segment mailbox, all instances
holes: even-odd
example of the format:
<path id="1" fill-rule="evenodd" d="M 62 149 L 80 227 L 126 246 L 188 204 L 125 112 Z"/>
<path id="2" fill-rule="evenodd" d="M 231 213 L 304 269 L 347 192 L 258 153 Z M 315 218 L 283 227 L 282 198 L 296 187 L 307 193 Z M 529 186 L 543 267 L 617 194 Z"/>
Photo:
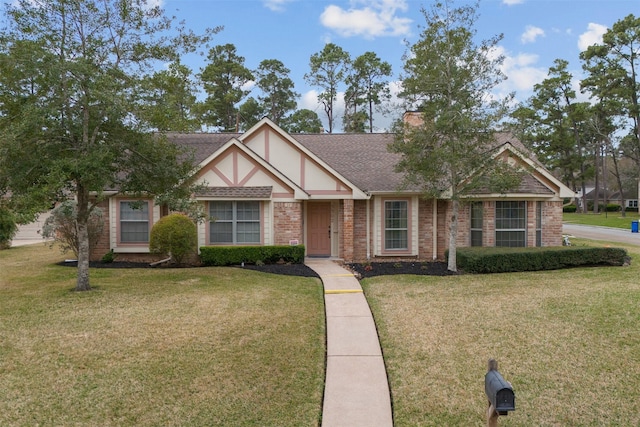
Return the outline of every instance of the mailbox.
<path id="1" fill-rule="evenodd" d="M 508 415 L 508 411 L 515 411 L 515 397 L 514 392 L 511 386 L 501 375 L 497 370 L 489 370 L 485 376 L 485 391 L 490 403 L 499 415 Z"/>

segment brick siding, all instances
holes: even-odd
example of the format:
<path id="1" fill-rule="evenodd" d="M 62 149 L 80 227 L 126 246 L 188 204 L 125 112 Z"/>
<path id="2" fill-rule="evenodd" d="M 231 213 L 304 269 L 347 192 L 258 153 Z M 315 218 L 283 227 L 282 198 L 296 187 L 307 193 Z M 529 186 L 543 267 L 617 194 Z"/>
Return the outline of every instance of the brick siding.
<path id="1" fill-rule="evenodd" d="M 275 202 L 273 205 L 274 227 L 274 245 L 289 245 L 292 240 L 298 240 L 302 245 L 303 239 L 303 227 L 302 202 Z"/>

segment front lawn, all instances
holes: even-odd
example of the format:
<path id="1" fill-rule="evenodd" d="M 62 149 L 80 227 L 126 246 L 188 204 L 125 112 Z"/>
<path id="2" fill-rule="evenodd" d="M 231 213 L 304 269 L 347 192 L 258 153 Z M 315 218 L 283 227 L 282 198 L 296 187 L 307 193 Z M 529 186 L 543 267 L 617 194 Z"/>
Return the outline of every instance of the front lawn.
<path id="1" fill-rule="evenodd" d="M 325 329 L 322 286 L 318 279 L 274 275 L 232 268 L 154 269 L 92 269 L 93 292 L 73 293 L 76 269 L 54 265 L 64 256 L 41 245 L 0 250 L 0 425 L 201 426 L 245 426 L 249 425 L 316 426 L 320 420 L 324 379 Z"/>
<path id="2" fill-rule="evenodd" d="M 486 426 L 487 400 L 484 391 L 484 378 L 488 358 L 498 359 L 500 372 L 513 384 L 516 397 L 516 411 L 498 421 L 501 426 L 603 426 L 640 425 L 640 247 L 615 244 L 627 248 L 633 259 L 631 267 L 599 267 L 539 272 L 449 276 L 383 276 L 367 279 L 362 282 L 376 320 L 390 380 L 396 426 Z M 575 244 L 584 244 L 585 240 L 575 239 Z"/>
<path id="3" fill-rule="evenodd" d="M 638 212 L 626 212 L 626 216 L 622 217 L 620 212 L 604 212 L 597 214 L 589 213 L 585 214 L 577 213 L 563 213 L 563 222 L 575 224 L 601 226 L 620 228 L 630 230 L 632 221 L 640 219 Z"/>

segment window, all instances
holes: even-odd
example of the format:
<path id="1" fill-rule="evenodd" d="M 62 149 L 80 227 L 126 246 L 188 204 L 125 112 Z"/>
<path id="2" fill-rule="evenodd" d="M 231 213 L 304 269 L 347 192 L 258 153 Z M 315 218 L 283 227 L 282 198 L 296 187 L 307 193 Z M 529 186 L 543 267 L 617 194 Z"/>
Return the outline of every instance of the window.
<path id="1" fill-rule="evenodd" d="M 384 221 L 384 239 L 385 241 L 384 246 L 385 250 L 408 250 L 408 201 L 385 201 Z"/>
<path id="2" fill-rule="evenodd" d="M 135 202 L 123 202 L 120 202 L 120 243 L 149 243 L 149 201 Z"/>
<path id="3" fill-rule="evenodd" d="M 543 202 L 536 202 L 536 246 L 538 247 L 542 246 L 542 208 Z"/>
<path id="4" fill-rule="evenodd" d="M 496 232 L 495 245 L 506 247 L 522 247 L 526 246 L 526 202 L 522 201 L 496 201 L 496 209 L 495 228 Z"/>
<path id="5" fill-rule="evenodd" d="M 255 244 L 261 242 L 260 221 L 260 203 L 256 201 L 216 201 L 209 204 L 209 214 L 212 219 L 210 226 L 210 234 L 209 239 L 211 243 L 224 244 Z"/>
<path id="6" fill-rule="evenodd" d="M 471 233 L 471 246 L 482 246 L 483 244 L 482 227 L 483 229 L 483 202 L 473 202 L 471 205 L 471 225 L 470 229 Z"/>

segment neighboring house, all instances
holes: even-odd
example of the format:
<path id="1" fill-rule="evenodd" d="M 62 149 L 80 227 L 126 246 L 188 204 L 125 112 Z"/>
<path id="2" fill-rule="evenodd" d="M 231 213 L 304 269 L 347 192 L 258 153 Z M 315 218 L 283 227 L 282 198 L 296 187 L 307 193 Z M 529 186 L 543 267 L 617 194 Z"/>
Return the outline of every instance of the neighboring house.
<path id="1" fill-rule="evenodd" d="M 626 209 L 638 209 L 638 198 L 637 200 L 638 194 L 636 188 L 634 188 L 633 191 L 624 191 L 622 195 L 623 203 L 623 207 Z M 609 203 L 613 203 L 620 204 L 620 193 L 621 192 L 617 191 L 611 194 L 608 198 Z"/>
<path id="2" fill-rule="evenodd" d="M 350 261 L 391 258 L 442 259 L 447 248 L 451 203 L 445 199 L 426 199 L 416 190 L 399 190 L 403 176 L 393 170 L 400 157 L 386 150 L 393 139 L 392 134 L 288 134 L 269 120 L 265 118 L 247 132 L 235 134 L 168 134 L 169 140 L 194 150 L 199 167 L 196 178 L 206 185 L 206 190 L 195 196 L 205 207 L 212 220 L 198 225 L 198 245 L 306 245 L 307 256 L 334 257 Z M 506 134 L 497 134 L 497 154 L 510 162 L 523 165 L 530 171 L 518 188 L 507 194 L 479 193 L 460 206 L 458 246 L 560 246 L 562 237 L 562 199 L 575 194 L 527 155 L 523 145 Z M 139 210 L 132 207 L 133 200 L 122 195 L 115 195 L 103 202 L 108 223 L 101 243 L 91 256 L 95 260 L 111 249 L 122 258 L 143 258 L 148 252 L 149 233 L 154 223 L 169 212 L 148 199 Z"/>

